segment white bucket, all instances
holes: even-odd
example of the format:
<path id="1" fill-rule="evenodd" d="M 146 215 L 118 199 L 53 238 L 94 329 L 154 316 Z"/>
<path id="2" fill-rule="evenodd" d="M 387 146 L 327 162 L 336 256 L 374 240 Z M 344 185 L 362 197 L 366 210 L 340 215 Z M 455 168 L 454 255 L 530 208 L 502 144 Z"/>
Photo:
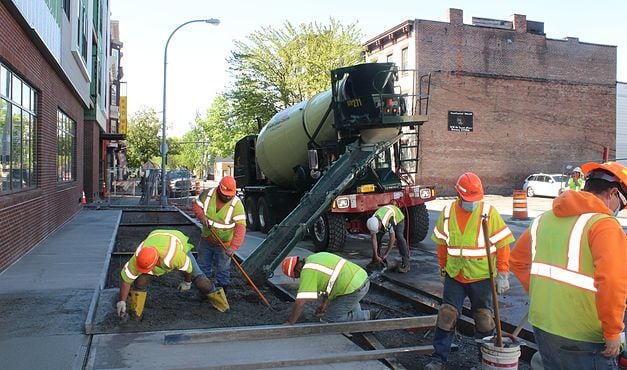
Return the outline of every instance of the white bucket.
<path id="1" fill-rule="evenodd" d="M 492 337 L 484 338 L 484 342 L 481 346 L 482 360 L 482 368 L 485 370 L 518 370 L 518 361 L 521 353 L 519 344 L 515 343 L 509 338 L 502 338 L 503 342 L 503 347 L 497 347 L 492 341 Z"/>

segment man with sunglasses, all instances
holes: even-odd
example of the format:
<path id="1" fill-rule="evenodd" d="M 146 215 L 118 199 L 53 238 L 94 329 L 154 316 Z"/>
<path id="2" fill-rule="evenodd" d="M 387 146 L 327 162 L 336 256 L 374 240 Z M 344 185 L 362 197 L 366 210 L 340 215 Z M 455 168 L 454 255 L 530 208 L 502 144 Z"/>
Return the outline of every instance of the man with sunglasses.
<path id="1" fill-rule="evenodd" d="M 624 329 L 624 317 L 627 294 L 627 238 L 616 216 L 627 204 L 627 167 L 615 162 L 601 163 L 587 163 L 580 167 L 587 176 L 583 192 L 566 191 L 554 200 L 552 209 L 536 218 L 518 240 L 510 256 L 510 269 L 517 277 L 529 295 L 529 321 L 532 325 L 544 368 L 551 369 L 617 369 L 617 357 L 621 347 L 620 334 Z"/>
<path id="2" fill-rule="evenodd" d="M 233 253 L 243 244 L 246 231 L 246 216 L 244 206 L 237 196 L 236 180 L 231 176 L 226 176 L 221 179 L 217 187 L 203 191 L 197 198 L 192 207 L 195 215 L 203 225 L 201 232 L 201 241 L 197 247 L 198 255 L 198 264 L 207 277 L 214 277 L 217 286 L 225 288 L 230 284 L 230 264 Z M 179 290 L 187 290 L 189 286 Z"/>

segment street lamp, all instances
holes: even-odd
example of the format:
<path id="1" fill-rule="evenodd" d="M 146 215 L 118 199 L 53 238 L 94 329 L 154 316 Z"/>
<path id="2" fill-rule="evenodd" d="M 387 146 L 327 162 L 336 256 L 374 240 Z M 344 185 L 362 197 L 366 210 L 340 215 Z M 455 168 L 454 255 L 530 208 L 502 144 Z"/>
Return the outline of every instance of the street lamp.
<path id="1" fill-rule="evenodd" d="M 172 37 L 179 29 L 188 24 L 201 22 L 215 25 L 219 25 L 220 21 L 217 19 L 210 18 L 212 19 L 200 19 L 188 21 L 180 25 L 175 29 L 172 32 L 169 36 L 166 43 L 164 52 L 163 83 L 163 98 L 162 121 L 162 140 L 160 149 L 162 157 L 161 180 L 161 191 L 160 202 L 162 206 L 167 206 L 166 181 L 166 158 L 168 150 L 166 139 L 166 104 L 167 60 L 167 52 L 169 43 Z"/>

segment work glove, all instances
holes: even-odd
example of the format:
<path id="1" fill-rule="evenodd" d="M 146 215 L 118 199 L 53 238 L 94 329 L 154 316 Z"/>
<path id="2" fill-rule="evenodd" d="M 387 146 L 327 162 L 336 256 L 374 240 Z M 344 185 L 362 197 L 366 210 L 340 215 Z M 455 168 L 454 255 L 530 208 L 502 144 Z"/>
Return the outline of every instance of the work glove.
<path id="1" fill-rule="evenodd" d="M 185 292 L 190 290 L 191 288 L 192 283 L 184 281 L 180 283 L 177 288 L 179 292 Z"/>
<path id="2" fill-rule="evenodd" d="M 116 305 L 117 313 L 119 317 L 124 317 L 126 314 L 126 302 L 124 301 L 118 301 Z"/>
<path id="3" fill-rule="evenodd" d="M 508 276 L 509 276 L 509 272 L 498 272 L 496 278 L 496 284 L 497 292 L 498 294 L 502 294 L 509 290 L 510 286 Z"/>
<path id="4" fill-rule="evenodd" d="M 445 269 L 441 269 L 440 272 L 440 279 L 441 283 L 444 283 L 445 279 L 447 274 Z"/>

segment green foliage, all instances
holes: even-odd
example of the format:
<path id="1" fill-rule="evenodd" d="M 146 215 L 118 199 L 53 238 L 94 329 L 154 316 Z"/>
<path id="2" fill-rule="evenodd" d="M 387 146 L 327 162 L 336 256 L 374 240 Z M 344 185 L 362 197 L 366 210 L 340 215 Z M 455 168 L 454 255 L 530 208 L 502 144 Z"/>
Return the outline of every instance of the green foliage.
<path id="1" fill-rule="evenodd" d="M 135 112 L 129 121 L 127 135 L 127 158 L 129 167 L 139 167 L 147 161 L 155 157 L 160 156 L 160 150 L 161 138 L 160 131 L 161 125 L 156 111 L 152 108 L 142 107 L 139 111 Z"/>
<path id="2" fill-rule="evenodd" d="M 258 131 L 256 116 L 265 124 L 278 112 L 330 88 L 330 70 L 363 62 L 363 48 L 360 41 L 362 37 L 361 32 L 353 24 L 346 26 L 331 18 L 328 25 L 313 23 L 294 26 L 287 21 L 281 29 L 263 28 L 247 36 L 246 41 L 236 41 L 234 50 L 229 58 L 230 70 L 234 81 L 232 86 L 223 93 L 217 96 L 204 117 L 196 119 L 194 130 L 200 130 L 196 135 L 211 143 L 206 152 L 212 157 L 232 157 L 235 143 L 244 136 Z M 190 153 L 197 148 L 185 144 L 183 150 L 190 161 L 198 162 L 199 153 Z"/>

